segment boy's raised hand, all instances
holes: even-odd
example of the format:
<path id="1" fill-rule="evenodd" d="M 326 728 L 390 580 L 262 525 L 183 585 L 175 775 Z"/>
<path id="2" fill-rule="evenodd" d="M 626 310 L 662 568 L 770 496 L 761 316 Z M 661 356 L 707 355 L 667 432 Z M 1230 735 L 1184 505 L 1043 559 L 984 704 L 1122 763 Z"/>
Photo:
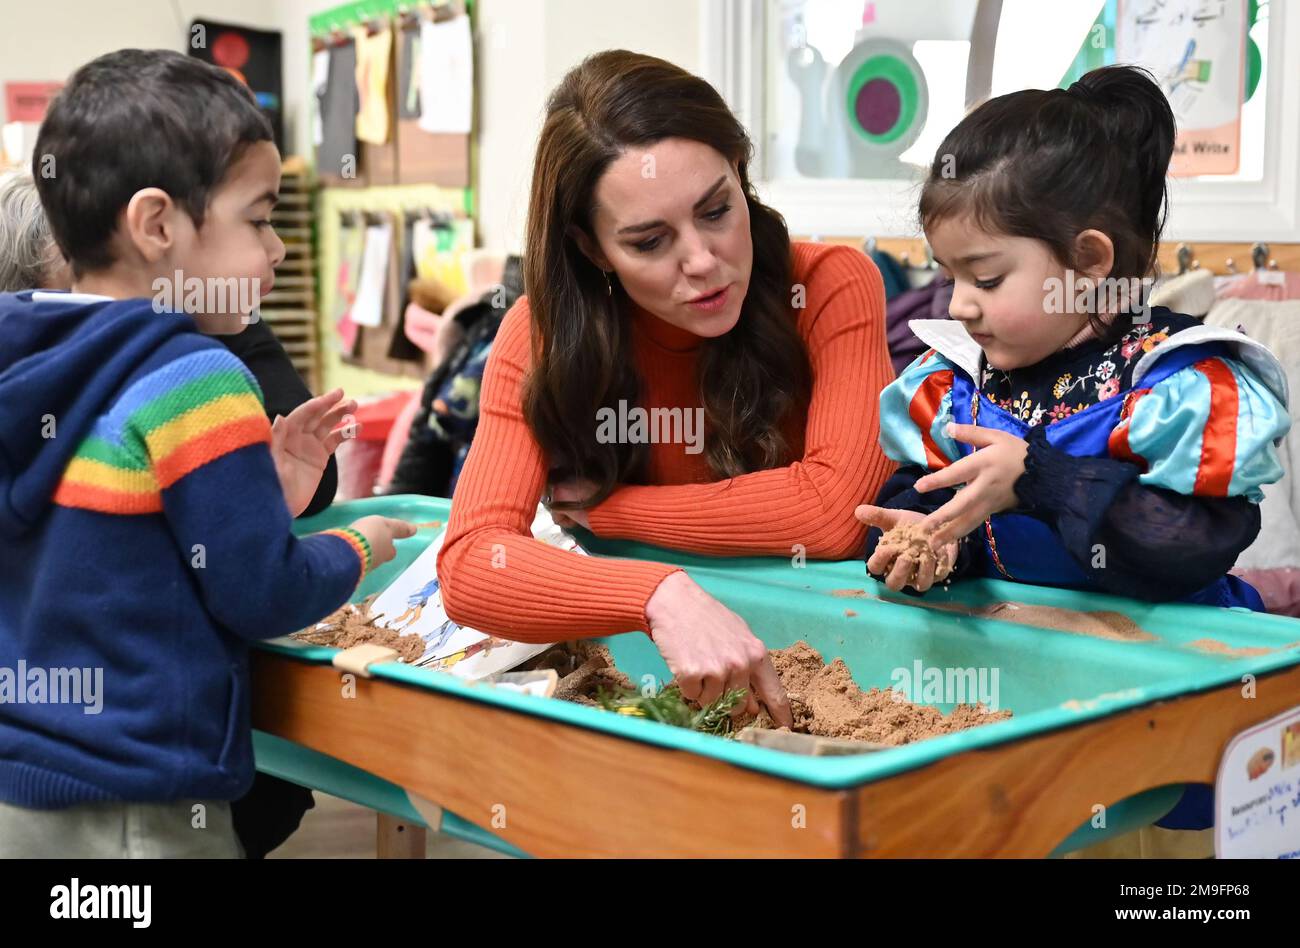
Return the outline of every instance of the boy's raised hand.
<path id="1" fill-rule="evenodd" d="M 345 438 L 355 437 L 359 426 L 349 418 L 358 408 L 355 400 L 345 399 L 342 388 L 311 399 L 299 406 L 287 417 L 277 415 L 272 425 L 271 452 L 286 501 L 292 515 L 296 518 L 307 508 L 316 492 L 329 458 Z"/>

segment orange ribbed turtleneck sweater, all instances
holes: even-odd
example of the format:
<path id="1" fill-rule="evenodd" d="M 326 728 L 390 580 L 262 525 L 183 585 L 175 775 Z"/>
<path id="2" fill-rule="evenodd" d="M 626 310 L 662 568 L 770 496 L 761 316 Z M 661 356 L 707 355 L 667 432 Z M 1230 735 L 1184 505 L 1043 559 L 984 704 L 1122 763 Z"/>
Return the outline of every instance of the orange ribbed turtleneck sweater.
<path id="1" fill-rule="evenodd" d="M 867 529 L 852 516 L 855 505 L 871 501 L 895 467 L 878 446 L 878 394 L 894 378 L 886 347 L 884 289 L 876 266 L 858 250 L 843 246 L 793 243 L 794 280 L 805 289 L 804 306 L 791 311 L 810 356 L 815 381 L 806 419 L 792 434 L 798 461 L 785 467 L 714 481 L 703 453 L 689 454 L 685 444 L 650 444 L 646 486 L 621 486 L 587 515 L 597 536 L 631 539 L 701 554 L 793 556 L 799 544 L 812 559 L 843 559 L 859 554 Z M 526 296 L 505 316 L 486 366 L 476 435 L 456 489 L 447 536 L 437 564 L 447 613 L 460 624 L 516 640 L 546 642 L 648 629 L 644 608 L 658 584 L 677 567 L 641 561 L 579 556 L 533 540 L 530 527 L 549 469 L 522 412 L 522 387 L 531 363 L 530 316 Z M 646 392 L 641 407 L 689 408 L 701 405 L 695 375 L 699 338 L 633 306 L 633 350 Z"/>

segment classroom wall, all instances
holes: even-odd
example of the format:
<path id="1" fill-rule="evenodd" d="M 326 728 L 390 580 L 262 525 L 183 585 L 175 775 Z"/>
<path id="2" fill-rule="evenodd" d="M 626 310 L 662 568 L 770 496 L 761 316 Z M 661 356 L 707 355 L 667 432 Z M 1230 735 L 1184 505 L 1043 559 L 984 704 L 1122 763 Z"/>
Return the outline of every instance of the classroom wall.
<path id="1" fill-rule="evenodd" d="M 4 39 L 0 47 L 0 84 L 11 81 L 57 81 L 66 79 L 77 67 L 106 52 L 127 47 L 183 49 L 188 39 L 188 25 L 196 16 L 261 29 L 287 31 L 296 3 L 261 0 L 45 0 L 24 3 L 5 1 L 1 29 Z M 286 130 L 292 141 L 295 130 L 293 120 L 299 114 L 307 83 L 288 81 L 295 73 L 288 35 L 286 31 L 284 55 Z M 299 51 L 296 74 L 305 76 L 307 64 L 306 54 Z M 0 121 L 5 121 L 3 101 L 0 97 Z M 305 36 L 305 22 L 299 35 Z"/>
<path id="2" fill-rule="evenodd" d="M 542 119 L 546 96 L 573 66 L 593 52 L 611 48 L 625 48 L 666 58 L 692 71 L 698 67 L 698 0 L 600 0 L 480 0 L 478 52 L 480 56 L 480 236 L 484 247 L 513 252 L 522 248 L 533 152 Z"/>
<path id="3" fill-rule="evenodd" d="M 478 24 L 480 237 L 485 248 L 513 252 L 521 247 L 534 146 L 547 92 L 585 55 L 605 48 L 624 47 L 657 55 L 694 70 L 698 60 L 697 0 L 599 0 L 479 0 Z M 80 65 L 107 51 L 128 46 L 182 49 L 187 37 L 186 27 L 192 18 L 201 17 L 283 32 L 284 107 L 289 151 L 310 154 L 309 124 L 306 120 L 309 58 L 307 18 L 338 6 L 338 0 L 43 0 L 39 3 L 5 3 L 3 30 L 6 37 L 23 37 L 23 42 L 5 42 L 0 53 L 0 82 L 62 80 Z"/>
<path id="4" fill-rule="evenodd" d="M 653 5 L 637 0 L 478 0 L 476 47 L 478 87 L 478 210 L 480 243 L 486 248 L 515 253 L 522 247 L 534 146 L 541 124 L 546 95 L 568 70 L 589 53 L 618 46 L 661 56 L 693 70 L 698 62 L 698 0 L 657 0 Z M 306 93 L 308 18 L 338 6 L 338 0 L 283 0 L 279 3 L 286 25 L 285 68 L 287 105 L 297 111 L 306 105 L 299 94 L 290 102 L 288 76 L 304 76 L 294 91 Z M 307 122 L 295 123 L 299 153 L 311 153 Z"/>
<path id="5" fill-rule="evenodd" d="M 697 0 L 659 0 L 653 5 L 634 0 L 479 0 L 476 52 L 479 87 L 478 209 L 480 242 L 485 248 L 516 253 L 522 246 L 534 148 L 547 93 L 582 57 L 605 48 L 625 47 L 663 57 L 694 70 L 698 59 Z M 64 79 L 80 65 L 102 53 L 127 46 L 182 49 L 188 39 L 187 26 L 195 16 L 283 32 L 284 106 L 288 151 L 311 154 L 308 114 L 309 18 L 338 6 L 338 0 L 46 0 L 39 4 L 6 4 L 4 35 L 28 38 L 22 43 L 5 43 L 0 55 L 0 82 Z M 347 379 L 357 391 L 386 389 L 389 378 L 361 372 L 366 376 Z"/>

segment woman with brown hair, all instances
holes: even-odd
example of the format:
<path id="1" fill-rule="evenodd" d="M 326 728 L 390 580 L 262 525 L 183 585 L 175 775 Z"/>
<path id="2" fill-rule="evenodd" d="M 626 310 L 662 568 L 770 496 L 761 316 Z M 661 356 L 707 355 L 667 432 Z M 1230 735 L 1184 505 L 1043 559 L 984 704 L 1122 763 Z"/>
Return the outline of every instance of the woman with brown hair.
<path id="1" fill-rule="evenodd" d="M 457 622 L 515 640 L 545 642 L 644 630 L 652 637 L 685 696 L 706 704 L 730 688 L 751 688 L 748 711 L 762 701 L 778 722 L 789 723 L 789 709 L 763 645 L 744 622 L 675 567 L 651 562 L 578 556 L 531 540 L 530 526 L 538 499 L 545 498 L 561 523 L 582 525 L 601 537 L 626 538 L 703 554 L 835 559 L 860 555 L 866 527 L 853 518 L 854 505 L 874 497 L 893 467 L 877 445 L 879 392 L 893 378 L 884 337 L 884 284 L 869 259 L 855 249 L 791 242 L 782 217 L 759 201 L 747 174 L 753 147 L 745 131 L 710 84 L 663 60 L 625 51 L 606 51 L 574 67 L 551 95 L 536 151 L 524 258 L 526 294 L 505 317 L 486 367 L 476 437 L 456 490 L 448 533 L 438 563 L 446 609 Z"/>

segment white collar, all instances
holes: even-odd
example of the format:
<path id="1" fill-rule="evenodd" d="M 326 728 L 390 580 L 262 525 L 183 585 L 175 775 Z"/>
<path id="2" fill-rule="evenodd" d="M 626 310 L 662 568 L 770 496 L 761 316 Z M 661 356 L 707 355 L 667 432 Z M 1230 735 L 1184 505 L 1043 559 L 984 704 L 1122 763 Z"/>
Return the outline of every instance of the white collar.
<path id="1" fill-rule="evenodd" d="M 42 290 L 37 289 L 32 292 L 32 302 L 40 302 L 44 301 L 82 303 L 111 301 L 115 298 L 98 294 L 78 293 L 70 291 Z"/>
<path id="2" fill-rule="evenodd" d="M 974 381 L 978 381 L 981 350 L 978 344 L 965 330 L 960 322 L 950 319 L 918 319 L 908 321 L 908 326 L 921 341 L 960 368 Z"/>

